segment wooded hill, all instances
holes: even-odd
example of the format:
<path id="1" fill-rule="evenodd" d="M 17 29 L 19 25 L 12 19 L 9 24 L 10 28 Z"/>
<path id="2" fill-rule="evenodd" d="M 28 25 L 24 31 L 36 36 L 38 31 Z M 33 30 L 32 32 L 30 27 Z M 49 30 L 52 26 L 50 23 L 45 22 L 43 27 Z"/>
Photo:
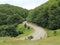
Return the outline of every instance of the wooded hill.
<path id="1" fill-rule="evenodd" d="M 24 20 L 25 22 L 25 18 L 26 18 L 28 14 L 28 10 L 24 9 L 20 7 L 15 6 L 7 4 L 0 4 L 0 36 L 16 36 L 21 32 L 17 32 L 16 29 L 17 25 L 23 22 Z"/>
<path id="2" fill-rule="evenodd" d="M 45 28 L 47 28 L 53 30 L 60 29 L 60 0 L 49 0 L 49 1 L 45 3 L 40 6 L 39 6 L 34 9 L 30 11 L 27 19 L 29 21 L 37 24 Z"/>

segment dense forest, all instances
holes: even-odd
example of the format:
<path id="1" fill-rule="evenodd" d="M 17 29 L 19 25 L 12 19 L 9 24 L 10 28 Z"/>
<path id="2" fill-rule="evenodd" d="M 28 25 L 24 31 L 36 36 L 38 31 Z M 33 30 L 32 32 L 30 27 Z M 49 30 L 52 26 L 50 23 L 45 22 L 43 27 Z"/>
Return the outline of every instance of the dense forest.
<path id="1" fill-rule="evenodd" d="M 20 7 L 15 6 L 7 4 L 0 4 L 0 36 L 9 36 L 14 37 L 18 35 L 19 34 L 21 33 L 19 32 L 17 32 L 16 29 L 17 25 L 23 22 L 24 20 L 25 22 L 25 18 L 26 18 L 28 14 L 28 10 L 24 9 Z"/>
<path id="2" fill-rule="evenodd" d="M 27 18 L 28 21 L 31 22 L 35 23 L 45 28 L 47 28 L 53 30 L 60 29 L 60 0 L 49 0 L 49 1 L 45 3 L 40 6 L 37 7 L 29 12 L 29 14 Z"/>

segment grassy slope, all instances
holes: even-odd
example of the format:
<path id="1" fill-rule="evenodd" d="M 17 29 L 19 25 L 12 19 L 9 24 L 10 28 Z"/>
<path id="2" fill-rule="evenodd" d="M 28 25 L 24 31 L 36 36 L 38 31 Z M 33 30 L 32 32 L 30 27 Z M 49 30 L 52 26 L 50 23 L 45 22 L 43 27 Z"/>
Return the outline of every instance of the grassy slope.
<path id="1" fill-rule="evenodd" d="M 31 29 L 25 28 L 23 24 L 19 24 L 21 25 L 18 25 L 17 31 L 23 31 L 23 34 L 22 34 L 16 37 L 18 37 L 18 38 L 27 36 L 35 31 L 33 30 L 35 29 L 29 28 Z"/>
<path id="2" fill-rule="evenodd" d="M 35 41 L 27 40 L 23 41 L 19 40 L 15 40 L 14 38 L 5 37 L 7 38 L 0 38 L 0 44 L 3 45 L 60 45 L 60 36 L 55 36 L 57 37 L 50 37 L 46 39 L 37 40 Z"/>
<path id="3" fill-rule="evenodd" d="M 45 29 L 47 32 L 48 36 L 54 36 L 54 30 L 51 30 Z M 60 36 L 60 29 L 57 29 L 56 31 L 56 35 L 59 36 Z"/>
<path id="4" fill-rule="evenodd" d="M 60 45 L 60 29 L 58 30 L 57 31 L 57 36 L 54 36 L 53 31 L 49 30 L 51 31 L 47 31 L 49 34 L 51 36 L 45 39 L 42 39 L 34 41 L 28 40 L 16 40 L 15 38 L 5 37 L 0 37 L 0 45 Z M 23 25 L 20 26 L 19 24 L 18 28 L 19 30 L 22 26 L 23 28 Z M 21 37 L 25 36 L 25 34 L 21 34 L 24 36 Z M 27 32 L 26 36 L 28 34 Z M 19 38 L 21 36 L 20 34 Z M 25 29 L 24 27 L 23 29 Z M 47 28 L 46 30 L 48 30 Z M 29 29 L 29 31 L 30 31 L 30 30 Z M 25 31 L 24 30 L 24 32 L 25 32 Z"/>

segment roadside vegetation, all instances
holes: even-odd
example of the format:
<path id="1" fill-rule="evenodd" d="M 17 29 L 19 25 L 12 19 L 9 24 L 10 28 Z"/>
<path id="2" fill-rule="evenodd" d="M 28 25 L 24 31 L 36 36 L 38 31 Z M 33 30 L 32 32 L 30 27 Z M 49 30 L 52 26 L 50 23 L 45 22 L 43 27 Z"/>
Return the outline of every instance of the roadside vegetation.
<path id="1" fill-rule="evenodd" d="M 27 36 L 30 34 L 34 33 L 34 29 L 28 26 L 22 25 L 24 24 L 19 24 L 16 30 L 21 33 L 21 34 L 16 37 L 19 38 Z"/>
<path id="2" fill-rule="evenodd" d="M 54 30 L 45 29 L 47 33 L 47 36 L 50 37 L 56 36 L 60 36 L 60 29 Z"/>

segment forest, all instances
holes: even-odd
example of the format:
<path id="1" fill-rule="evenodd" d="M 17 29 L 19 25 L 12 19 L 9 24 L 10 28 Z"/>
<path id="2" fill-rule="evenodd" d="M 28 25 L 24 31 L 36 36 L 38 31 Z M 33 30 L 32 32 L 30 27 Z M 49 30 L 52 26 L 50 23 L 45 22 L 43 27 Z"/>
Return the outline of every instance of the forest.
<path id="1" fill-rule="evenodd" d="M 15 37 L 21 33 L 19 32 L 17 32 L 16 29 L 17 25 L 18 25 L 24 21 L 25 21 L 25 17 L 26 18 L 28 14 L 28 10 L 27 9 L 23 9 L 23 8 L 11 5 L 7 4 L 0 4 L 0 36 L 4 36 L 2 37 L 7 36 Z"/>
<path id="2" fill-rule="evenodd" d="M 32 22 L 42 27 L 53 30 L 60 29 L 60 0 L 49 0 L 49 1 L 40 6 L 37 7 L 29 12 L 27 19 L 29 22 Z"/>

